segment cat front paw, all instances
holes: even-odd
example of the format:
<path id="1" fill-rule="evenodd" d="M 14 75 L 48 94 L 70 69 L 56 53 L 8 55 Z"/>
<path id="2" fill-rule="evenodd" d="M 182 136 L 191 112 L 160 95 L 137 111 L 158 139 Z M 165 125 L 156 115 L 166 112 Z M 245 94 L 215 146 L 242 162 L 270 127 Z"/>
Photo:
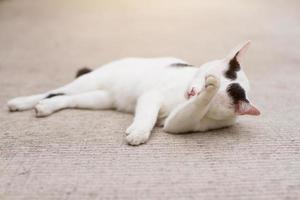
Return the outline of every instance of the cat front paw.
<path id="1" fill-rule="evenodd" d="M 145 143 L 146 143 L 149 138 L 150 134 L 150 131 L 144 130 L 141 128 L 134 127 L 134 125 L 131 125 L 126 131 L 127 137 L 126 135 L 126 140 L 128 144 L 135 146 Z"/>
<path id="2" fill-rule="evenodd" d="M 219 80 L 216 76 L 212 75 L 209 75 L 205 77 L 205 90 L 210 91 L 217 89 L 219 89 L 220 85 L 220 81 Z"/>
<path id="3" fill-rule="evenodd" d="M 205 81 L 204 86 L 197 86 L 195 85 L 190 87 L 190 88 L 186 93 L 185 95 L 187 99 L 189 99 L 194 96 L 198 96 L 203 92 L 211 92 L 216 91 L 218 90 L 220 86 L 220 82 L 218 78 L 216 76 L 212 75 L 208 75 L 205 77 Z"/>

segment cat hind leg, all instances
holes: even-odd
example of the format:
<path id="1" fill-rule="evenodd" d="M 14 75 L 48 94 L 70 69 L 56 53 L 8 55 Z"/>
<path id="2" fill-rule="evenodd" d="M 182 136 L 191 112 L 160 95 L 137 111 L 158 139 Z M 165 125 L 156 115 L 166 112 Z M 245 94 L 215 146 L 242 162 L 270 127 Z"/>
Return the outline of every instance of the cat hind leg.
<path id="1" fill-rule="evenodd" d="M 75 94 L 89 91 L 97 89 L 97 81 L 94 81 L 94 78 L 88 74 L 87 75 L 79 77 L 70 83 L 62 87 L 43 93 L 29 96 L 25 96 L 14 98 L 8 101 L 7 104 L 9 111 L 13 112 L 18 111 L 22 111 L 31 109 L 42 100 L 45 99 L 52 98 L 56 96 L 60 96 L 64 95 Z"/>
<path id="2" fill-rule="evenodd" d="M 94 91 L 83 93 L 72 95 L 66 95 L 58 96 L 51 98 L 41 100 L 35 107 L 36 116 L 39 117 L 45 117 L 57 111 L 68 108 L 92 109 L 109 109 L 113 108 L 113 99 L 110 94 L 109 92 L 102 90 L 97 90 L 95 91 Z"/>

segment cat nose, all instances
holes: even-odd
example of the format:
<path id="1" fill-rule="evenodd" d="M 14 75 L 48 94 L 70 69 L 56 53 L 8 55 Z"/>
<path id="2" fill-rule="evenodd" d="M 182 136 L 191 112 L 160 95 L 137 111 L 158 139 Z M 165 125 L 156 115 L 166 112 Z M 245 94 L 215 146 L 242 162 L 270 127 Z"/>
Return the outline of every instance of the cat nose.
<path id="1" fill-rule="evenodd" d="M 192 87 L 187 93 L 187 95 L 186 95 L 188 99 L 193 96 L 196 96 L 198 93 L 195 87 Z"/>
<path id="2" fill-rule="evenodd" d="M 189 98 L 191 96 L 195 96 L 196 95 L 195 88 L 193 86 L 192 88 L 188 93 Z"/>

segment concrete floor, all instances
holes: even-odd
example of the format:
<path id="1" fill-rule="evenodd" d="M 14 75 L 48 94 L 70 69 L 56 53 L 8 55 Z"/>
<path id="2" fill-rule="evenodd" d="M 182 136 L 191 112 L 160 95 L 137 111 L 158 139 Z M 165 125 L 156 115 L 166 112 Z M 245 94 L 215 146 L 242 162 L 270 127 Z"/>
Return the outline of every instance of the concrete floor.
<path id="1" fill-rule="evenodd" d="M 1 200 L 19 199 L 30 200 L 53 199 L 187 199 L 238 199 L 278 199 L 293 200 L 300 199 L 300 95 L 299 91 L 300 85 L 300 24 L 299 1 L 278 1 L 244 0 L 174 1 L 127 1 L 21 0 L 0 0 L 0 106 L 0 196 Z M 243 117 L 236 126 L 224 130 L 182 135 L 172 135 L 164 133 L 161 129 L 155 129 L 150 141 L 145 145 L 134 147 L 128 146 L 124 141 L 124 131 L 133 119 L 131 115 L 108 111 L 66 110 L 44 119 L 36 119 L 32 111 L 17 113 L 9 113 L 5 106 L 6 101 L 13 97 L 36 93 L 51 89 L 66 83 L 73 79 L 77 69 L 83 66 L 95 67 L 118 58 L 132 56 L 176 56 L 197 64 L 224 56 L 235 45 L 250 38 L 253 44 L 244 61 L 244 65 L 252 84 L 252 100 L 264 113 L 259 117 Z"/>

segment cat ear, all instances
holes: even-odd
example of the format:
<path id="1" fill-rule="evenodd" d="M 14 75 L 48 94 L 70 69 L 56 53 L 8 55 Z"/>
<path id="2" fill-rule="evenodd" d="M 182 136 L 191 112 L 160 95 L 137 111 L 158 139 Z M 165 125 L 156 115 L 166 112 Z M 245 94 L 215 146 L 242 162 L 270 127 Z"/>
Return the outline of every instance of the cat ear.
<path id="1" fill-rule="evenodd" d="M 235 109 L 237 114 L 240 115 L 260 115 L 260 111 L 254 106 L 249 103 L 249 102 L 244 101 L 240 101 L 236 104 L 236 108 Z"/>
<path id="2" fill-rule="evenodd" d="M 243 43 L 242 43 L 233 49 L 231 51 L 229 55 L 228 54 L 228 59 L 231 60 L 234 58 L 236 58 L 239 63 L 241 60 L 241 59 L 246 52 L 249 47 L 251 43 L 250 39 L 249 41 L 247 41 Z"/>

